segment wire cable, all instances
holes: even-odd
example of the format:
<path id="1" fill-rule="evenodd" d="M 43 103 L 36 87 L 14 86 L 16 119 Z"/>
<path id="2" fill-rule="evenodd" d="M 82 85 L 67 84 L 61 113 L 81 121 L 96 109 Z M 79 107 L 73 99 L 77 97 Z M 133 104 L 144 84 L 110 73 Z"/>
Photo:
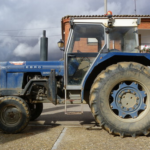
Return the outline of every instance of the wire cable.
<path id="1" fill-rule="evenodd" d="M 0 35 L 1 36 L 16 37 L 40 37 L 38 36 L 17 36 L 13 35 L 15 36 L 11 35 Z M 47 37 L 60 36 L 62 35 L 49 35 L 51 36 L 47 36 Z"/>
<path id="2" fill-rule="evenodd" d="M 42 27 L 44 28 L 39 28 L 27 29 L 23 29 L 11 30 L 13 29 L 0 30 L 0 32 L 3 31 L 14 31 L 17 32 L 15 31 L 28 30 L 34 30 L 43 29 L 44 31 L 44 29 L 57 28 L 62 28 L 60 27 L 45 27 L 47 28 Z"/>

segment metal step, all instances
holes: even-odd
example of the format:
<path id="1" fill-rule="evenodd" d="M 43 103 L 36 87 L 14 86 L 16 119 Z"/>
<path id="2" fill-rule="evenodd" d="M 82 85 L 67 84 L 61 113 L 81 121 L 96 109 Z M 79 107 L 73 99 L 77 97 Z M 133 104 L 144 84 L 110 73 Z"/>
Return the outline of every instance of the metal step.
<path id="1" fill-rule="evenodd" d="M 83 108 L 82 104 L 80 104 L 81 106 L 81 111 L 67 111 L 67 101 L 73 102 L 75 99 L 67 99 L 67 93 L 65 88 L 65 114 L 68 115 L 78 115 L 83 113 Z M 73 103 L 70 105 L 75 105 Z M 74 98 L 78 96 L 76 94 L 76 96 Z M 72 97 L 73 97 L 73 96 L 72 95 Z"/>

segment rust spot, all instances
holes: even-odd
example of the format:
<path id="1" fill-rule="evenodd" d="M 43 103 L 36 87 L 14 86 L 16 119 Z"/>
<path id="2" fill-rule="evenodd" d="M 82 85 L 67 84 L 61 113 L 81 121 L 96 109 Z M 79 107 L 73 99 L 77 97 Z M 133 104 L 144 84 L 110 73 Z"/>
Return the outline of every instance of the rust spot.
<path id="1" fill-rule="evenodd" d="M 95 94 L 92 94 L 91 99 L 91 101 L 95 100 Z"/>
<path id="2" fill-rule="evenodd" d="M 121 63 L 122 68 L 127 68 L 129 65 L 129 63 Z"/>
<path id="3" fill-rule="evenodd" d="M 109 129 L 108 126 L 105 125 L 104 127 L 109 133 Z"/>
<path id="4" fill-rule="evenodd" d="M 97 83 L 93 85 L 93 88 L 96 89 L 99 85 L 99 83 Z"/>
<path id="5" fill-rule="evenodd" d="M 101 60 L 103 57 L 100 57 Z"/>
<path id="6" fill-rule="evenodd" d="M 96 117 L 95 119 L 97 123 L 101 124 L 100 120 Z"/>
<path id="7" fill-rule="evenodd" d="M 18 62 L 10 62 L 10 64 L 17 65 L 24 65 L 26 63 L 21 61 L 20 61 Z"/>
<path id="8" fill-rule="evenodd" d="M 92 106 L 91 109 L 91 110 L 93 114 L 95 114 L 95 110 Z"/>
<path id="9" fill-rule="evenodd" d="M 112 65 L 114 66 L 111 66 L 107 69 L 111 70 L 115 70 L 116 69 L 116 65 Z"/>
<path id="10" fill-rule="evenodd" d="M 104 73 L 100 75 L 100 78 L 105 78 L 105 73 Z"/>

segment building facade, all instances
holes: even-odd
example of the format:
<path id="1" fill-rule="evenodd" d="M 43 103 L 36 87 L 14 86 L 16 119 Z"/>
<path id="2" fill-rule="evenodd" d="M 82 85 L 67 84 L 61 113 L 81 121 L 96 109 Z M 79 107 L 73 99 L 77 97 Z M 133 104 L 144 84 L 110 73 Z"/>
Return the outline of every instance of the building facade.
<path id="1" fill-rule="evenodd" d="M 138 24 L 138 28 L 137 32 L 139 37 L 139 46 L 140 50 L 146 49 L 150 49 L 150 15 L 114 15 L 113 18 L 125 19 L 132 18 L 141 18 L 141 22 L 139 26 Z M 94 15 L 92 16 L 66 16 L 62 18 L 62 38 L 64 41 L 66 46 L 69 34 L 70 26 L 70 20 L 71 18 L 88 19 L 88 18 L 93 19 L 104 19 L 108 17 L 105 15 Z M 81 38 L 81 39 L 76 41 L 73 48 L 73 52 L 77 52 L 78 49 L 83 49 L 83 53 L 85 49 L 87 51 L 85 52 L 90 52 L 92 49 L 92 52 L 97 52 L 98 50 L 98 44 L 97 39 L 87 38 Z M 115 41 L 110 41 L 110 49 L 116 49 L 120 50 L 121 48 L 120 41 L 116 39 Z M 101 45 L 105 44 L 104 43 L 103 38 L 101 41 Z"/>

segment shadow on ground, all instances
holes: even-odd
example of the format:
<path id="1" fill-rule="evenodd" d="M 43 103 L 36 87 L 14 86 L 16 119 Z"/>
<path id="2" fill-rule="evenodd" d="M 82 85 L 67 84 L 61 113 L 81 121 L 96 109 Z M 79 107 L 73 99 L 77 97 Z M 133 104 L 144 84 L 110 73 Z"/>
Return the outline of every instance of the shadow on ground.
<path id="1" fill-rule="evenodd" d="M 56 135 L 58 135 L 60 134 L 62 129 L 63 129 L 63 124 L 67 125 L 76 126 L 77 124 L 81 126 L 82 125 L 91 124 L 95 124 L 94 119 L 91 113 L 92 112 L 86 111 L 82 113 L 84 114 L 78 115 L 66 115 L 64 112 L 64 105 L 62 106 L 51 107 L 47 106 L 46 109 L 45 107 L 41 115 L 37 120 L 33 121 L 31 121 L 27 127 L 20 133 L 16 134 L 4 134 L 1 130 L 0 133 L 0 146 L 6 143 L 10 143 L 8 145 L 14 141 L 15 141 L 15 144 L 19 143 L 19 141 L 25 141 L 28 139 L 32 139 L 31 144 L 36 141 L 36 138 L 34 142 L 33 139 L 37 137 L 38 138 L 41 140 L 42 136 L 40 135 L 44 135 L 43 136 L 49 133 L 50 134 L 46 136 L 49 138 L 50 138 L 52 135 L 52 139 L 51 140 L 53 140 L 55 135 L 53 135 L 56 132 L 54 131 L 55 129 L 57 133 Z M 75 109 L 81 105 L 76 105 L 70 106 L 71 105 L 67 106 L 68 110 L 70 108 L 71 110 L 74 106 L 74 110 Z M 43 122 L 42 124 L 39 122 Z M 10 147 L 8 149 L 12 149 Z M 5 146 L 6 150 L 7 148 Z M 46 126 L 43 126 L 44 125 Z M 60 129 L 57 129 L 58 128 Z"/>
<path id="2" fill-rule="evenodd" d="M 82 114 L 77 114 L 69 115 L 65 114 L 64 108 L 64 104 L 63 106 L 54 106 L 50 108 L 44 108 L 44 109 L 40 117 L 35 120 L 34 123 L 36 123 L 38 121 L 44 121 L 43 125 L 59 124 L 65 124 L 63 123 L 68 124 L 66 123 L 71 124 L 78 124 L 82 125 L 87 124 L 93 124 L 94 120 L 94 119 L 91 112 L 87 110 L 85 112 L 84 110 Z M 69 111 L 73 111 L 73 110 L 77 111 L 81 111 L 81 109 L 79 109 L 79 106 L 81 105 L 68 105 L 67 108 Z M 31 123 L 33 123 L 32 121 Z"/>
<path id="3" fill-rule="evenodd" d="M 67 124 L 67 121 L 69 125 L 70 123 L 70 122 L 77 124 L 83 125 L 86 124 L 90 124 L 94 122 L 94 119 L 90 112 L 84 112 L 83 114 L 79 115 L 67 115 L 63 113 L 65 112 L 59 112 L 61 113 L 49 114 L 42 115 L 36 120 L 32 122 L 40 121 L 44 121 L 44 125 L 51 125 L 51 124 L 53 125 L 58 123 L 59 125 L 62 121 L 62 125 L 65 121 Z"/>
<path id="4" fill-rule="evenodd" d="M 52 126 L 41 126 L 43 127 L 39 126 L 27 126 L 21 133 L 13 134 L 6 134 L 1 131 L 0 132 L 0 145 L 2 144 L 9 143 L 13 141 L 15 141 L 15 143 L 21 140 L 22 139 L 25 143 L 26 141 L 24 140 L 31 139 L 34 137 L 36 137 L 40 136 L 41 134 L 45 134 L 51 131 L 52 130 L 54 129 L 52 128 L 56 128 L 60 125 L 54 125 Z M 41 138 L 39 137 L 41 140 L 42 136 Z"/>
<path id="5" fill-rule="evenodd" d="M 43 113 L 48 112 L 60 110 L 64 110 L 64 105 L 62 106 L 56 106 L 58 107 L 54 106 L 51 108 L 45 108 L 43 111 Z M 70 105 L 66 107 L 69 108 L 79 107 L 81 105 L 71 105 L 73 106 Z"/>

